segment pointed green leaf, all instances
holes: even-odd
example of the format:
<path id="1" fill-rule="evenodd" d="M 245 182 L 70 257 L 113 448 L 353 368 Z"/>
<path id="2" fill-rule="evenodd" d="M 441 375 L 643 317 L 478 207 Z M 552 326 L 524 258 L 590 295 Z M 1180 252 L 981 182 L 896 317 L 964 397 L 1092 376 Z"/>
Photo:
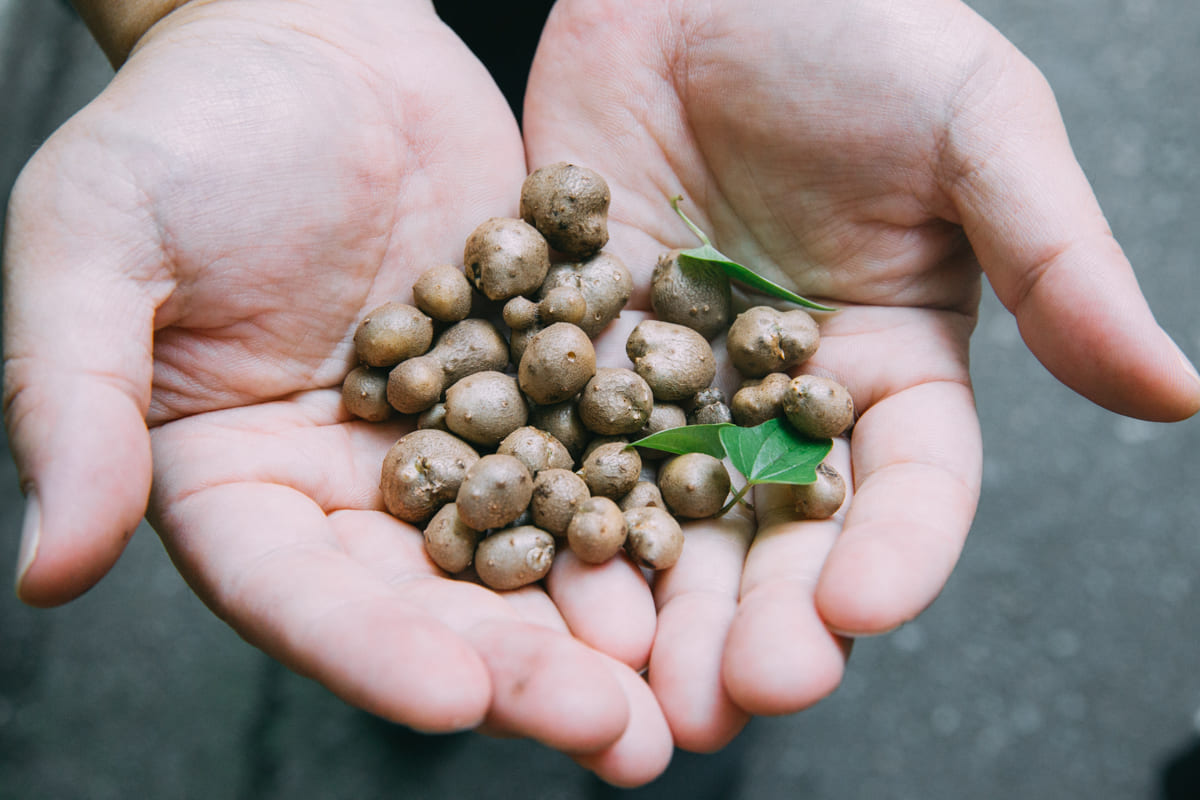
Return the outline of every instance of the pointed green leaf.
<path id="1" fill-rule="evenodd" d="M 679 253 L 679 263 L 685 267 L 697 267 L 705 265 L 715 266 L 722 270 L 731 280 L 735 280 L 768 295 L 789 301 L 810 309 L 825 311 L 836 311 L 836 308 L 817 303 L 792 292 L 726 257 L 710 245 L 706 245 Z"/>
<path id="2" fill-rule="evenodd" d="M 726 454 L 720 436 L 720 429 L 737 427 L 729 423 L 682 426 L 661 431 L 633 442 L 630 446 L 648 447 L 667 452 L 678 454 L 698 452 L 707 454 L 717 458 L 724 458 Z"/>
<path id="3" fill-rule="evenodd" d="M 678 206 L 683 196 L 677 195 L 670 198 L 671 206 L 702 243 L 700 247 L 682 251 L 679 255 L 680 267 L 696 269 L 718 269 L 730 278 L 768 295 L 789 301 L 810 309 L 832 312 L 836 309 L 809 300 L 775 283 L 744 266 L 730 259 L 715 248 L 704 231 L 694 224 Z"/>
<path id="4" fill-rule="evenodd" d="M 794 484 L 807 484 L 816 481 L 816 468 L 830 452 L 833 441 L 829 439 L 811 439 L 802 435 L 781 418 L 776 418 L 754 427 L 721 426 L 717 433 L 734 467 L 745 476 L 750 484 L 771 483 Z"/>

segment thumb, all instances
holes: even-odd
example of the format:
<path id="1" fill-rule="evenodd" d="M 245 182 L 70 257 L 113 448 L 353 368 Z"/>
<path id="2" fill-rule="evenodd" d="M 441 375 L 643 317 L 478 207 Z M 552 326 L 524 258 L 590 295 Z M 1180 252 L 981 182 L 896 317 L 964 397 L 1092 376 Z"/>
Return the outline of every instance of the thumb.
<path id="1" fill-rule="evenodd" d="M 1062 382 L 1105 408 L 1123 414 L 1158 421 L 1180 420 L 1200 411 L 1200 378 L 1187 358 L 1155 321 L 1126 257 L 1112 235 L 1089 184 L 1073 154 L 1053 94 L 1038 70 L 1004 41 L 1005 54 L 974 72 L 963 94 L 969 102 L 956 110 L 943 160 L 947 190 L 975 252 L 998 297 L 1015 316 L 1023 338 L 1037 358 Z"/>
<path id="2" fill-rule="evenodd" d="M 153 284 L 136 276 L 141 264 L 162 261 L 147 257 L 156 239 L 137 221 L 139 200 L 131 182 L 104 168 L 105 159 L 96 153 L 48 145 L 36 154 L 19 178 L 10 200 L 4 249 L 4 410 L 11 448 L 26 499 L 16 586 L 18 597 L 32 605 L 49 606 L 67 602 L 88 589 L 110 569 L 145 512 L 151 477 L 149 434 L 144 421 L 152 379 Z"/>

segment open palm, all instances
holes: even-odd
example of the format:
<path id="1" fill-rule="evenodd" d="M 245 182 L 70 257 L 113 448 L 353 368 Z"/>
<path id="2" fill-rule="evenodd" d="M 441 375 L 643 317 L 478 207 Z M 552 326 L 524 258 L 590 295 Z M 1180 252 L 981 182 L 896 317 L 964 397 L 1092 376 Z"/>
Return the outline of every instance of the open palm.
<path id="1" fill-rule="evenodd" d="M 647 593 L 642 618 L 651 626 L 629 650 L 619 640 L 603 655 L 570 635 L 571 594 L 589 591 L 586 578 L 560 598 L 565 612 L 540 588 L 501 595 L 445 576 L 424 555 L 420 533 L 383 512 L 377 487 L 383 454 L 404 428 L 353 421 L 341 406 L 338 385 L 353 359 L 351 333 L 367 309 L 407 296 L 416 274 L 437 263 L 457 262 L 469 230 L 489 216 L 513 214 L 526 168 L 518 126 L 488 74 L 426 5 L 362 2 L 323 11 L 290 3 L 194 4 L 174 13 L 151 31 L 105 92 L 52 138 L 26 169 L 14 194 L 6 254 L 6 404 L 13 448 L 30 501 L 26 528 L 40 532 L 18 589 L 27 602 L 61 603 L 85 590 L 108 569 L 146 509 L 183 575 L 209 605 L 245 638 L 361 707 L 424 730 L 476 727 L 535 738 L 569 752 L 613 782 L 642 783 L 665 766 L 672 744 L 655 702 L 638 675 L 653 630 L 653 609 Z M 594 581 L 641 579 L 630 567 Z"/>
<path id="2" fill-rule="evenodd" d="M 700 4 L 561 0 L 548 23 L 531 77 L 525 112 L 525 138 L 530 167 L 568 158 L 606 175 L 613 192 L 610 248 L 626 259 L 643 289 L 660 251 L 695 244 L 667 202 L 677 192 L 723 252 L 787 286 L 842 309 L 822 320 L 822 347 L 803 369 L 827 373 L 850 387 L 860 414 L 848 444 L 839 444 L 833 458 L 853 480 L 853 499 L 835 522 L 794 522 L 783 491 L 758 492 L 758 529 L 733 523 L 691 525 L 683 559 L 655 588 L 659 622 L 648 675 L 679 744 L 695 749 L 718 748 L 754 713 L 783 714 L 811 704 L 838 685 L 852 636 L 886 631 L 917 615 L 935 598 L 955 563 L 974 513 L 980 483 L 981 447 L 968 370 L 968 340 L 975 323 L 982 267 L 1035 353 L 1060 379 L 1109 408 L 1149 418 L 1178 419 L 1197 410 L 1197 387 L 1152 317 L 1071 153 L 1052 96 L 1038 73 L 1009 43 L 962 4 L 811 0 L 793 3 L 729 0 Z"/>

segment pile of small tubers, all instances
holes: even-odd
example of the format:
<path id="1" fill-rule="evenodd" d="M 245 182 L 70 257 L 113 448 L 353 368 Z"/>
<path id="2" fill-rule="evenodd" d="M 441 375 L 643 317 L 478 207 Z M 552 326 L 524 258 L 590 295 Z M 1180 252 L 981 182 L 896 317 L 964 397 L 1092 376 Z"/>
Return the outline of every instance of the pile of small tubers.
<path id="1" fill-rule="evenodd" d="M 471 574 L 493 589 L 512 590 L 544 578 L 563 543 L 582 561 L 599 565 L 623 552 L 644 569 L 661 570 L 675 565 L 685 542 L 679 519 L 701 519 L 722 511 L 732 483 L 723 461 L 701 452 L 675 456 L 629 445 L 652 433 L 684 425 L 729 422 L 750 426 L 781 415 L 810 437 L 837 437 L 853 422 L 853 405 L 845 388 L 825 378 L 786 374 L 817 351 L 819 328 L 806 311 L 756 306 L 734 317 L 729 278 L 682 269 L 676 250 L 662 255 L 653 273 L 652 302 L 656 317 L 636 325 L 625 347 L 634 369 L 597 367 L 592 339 L 618 317 L 634 289 L 631 273 L 617 257 L 605 251 L 610 190 L 604 179 L 590 169 L 561 161 L 532 172 L 522 187 L 519 218 L 491 218 L 477 227 L 464 244 L 463 268 L 437 264 L 419 276 L 412 288 L 413 304 L 387 302 L 361 319 L 353 338 L 359 364 L 345 378 L 342 393 L 347 411 L 362 419 L 381 422 L 396 413 L 416 416 L 416 429 L 398 439 L 383 459 L 380 486 L 388 512 L 423 529 L 429 558 L 448 574 Z M 842 504 L 846 486 L 836 471 L 822 463 L 816 484 L 796 488 L 797 511 L 808 518 L 830 517 Z M 747 381 L 728 402 L 713 382 L 717 368 L 709 340 L 727 331 L 728 356 Z"/>

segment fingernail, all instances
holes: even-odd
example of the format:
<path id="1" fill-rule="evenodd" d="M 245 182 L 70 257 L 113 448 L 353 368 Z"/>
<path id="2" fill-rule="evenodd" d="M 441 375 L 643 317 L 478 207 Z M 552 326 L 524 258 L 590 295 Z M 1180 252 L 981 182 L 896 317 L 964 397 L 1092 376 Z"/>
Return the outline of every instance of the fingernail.
<path id="1" fill-rule="evenodd" d="M 16 575 L 16 592 L 20 595 L 22 582 L 36 558 L 40 539 L 41 529 L 40 504 L 35 493 L 31 490 L 26 497 Z"/>

